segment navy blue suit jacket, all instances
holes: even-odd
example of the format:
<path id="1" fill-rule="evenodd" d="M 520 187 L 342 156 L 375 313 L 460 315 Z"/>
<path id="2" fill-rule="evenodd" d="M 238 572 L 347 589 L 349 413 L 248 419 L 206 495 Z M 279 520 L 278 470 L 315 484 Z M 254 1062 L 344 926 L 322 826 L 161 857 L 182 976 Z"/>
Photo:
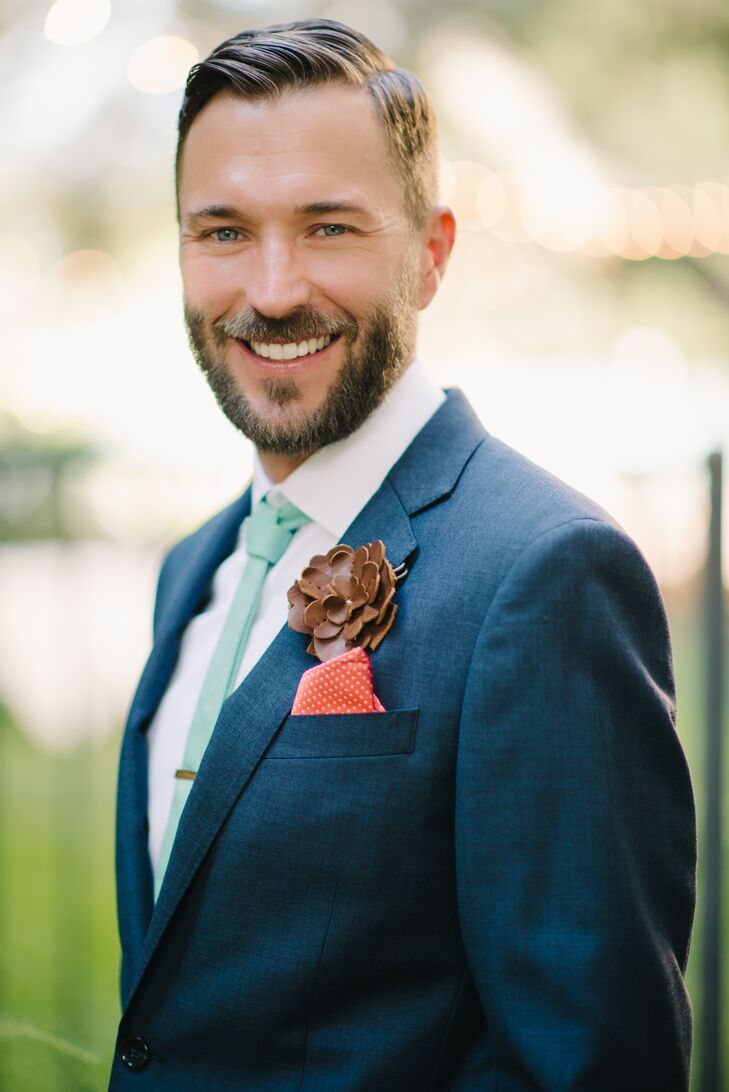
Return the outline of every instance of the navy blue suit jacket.
<path id="1" fill-rule="evenodd" d="M 212 575 L 233 547 L 250 502 L 248 493 L 172 550 L 160 572 L 153 649 L 132 705 L 122 748 L 118 803 L 118 900 L 123 953 L 121 1043 L 134 1069 L 115 1056 L 111 1089 L 209 1092 L 682 1092 L 688 1085 L 692 1017 L 683 981 L 694 908 L 695 834 L 691 782 L 674 727 L 674 695 L 668 630 L 656 582 L 636 546 L 602 510 L 485 433 L 461 392 L 452 390 L 342 538 L 352 546 L 382 537 L 393 565 L 407 563 L 395 626 L 373 657 L 375 687 L 387 713 L 289 717 L 299 677 L 312 663 L 303 636 L 284 628 L 223 707 L 186 807 L 158 902 L 154 908 L 148 850 L 146 728 L 169 679 L 185 625 L 209 598 Z"/>

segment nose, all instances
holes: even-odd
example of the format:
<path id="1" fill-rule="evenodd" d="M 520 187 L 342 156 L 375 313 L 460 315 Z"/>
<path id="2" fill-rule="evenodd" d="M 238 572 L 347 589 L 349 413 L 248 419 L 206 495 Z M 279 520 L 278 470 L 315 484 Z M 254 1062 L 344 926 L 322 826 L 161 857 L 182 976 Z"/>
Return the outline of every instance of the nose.
<path id="1" fill-rule="evenodd" d="M 246 296 L 248 304 L 267 317 L 280 318 L 307 304 L 310 299 L 310 287 L 306 279 L 301 260 L 292 244 L 278 236 L 261 240 L 252 259 L 251 275 L 246 287 Z"/>

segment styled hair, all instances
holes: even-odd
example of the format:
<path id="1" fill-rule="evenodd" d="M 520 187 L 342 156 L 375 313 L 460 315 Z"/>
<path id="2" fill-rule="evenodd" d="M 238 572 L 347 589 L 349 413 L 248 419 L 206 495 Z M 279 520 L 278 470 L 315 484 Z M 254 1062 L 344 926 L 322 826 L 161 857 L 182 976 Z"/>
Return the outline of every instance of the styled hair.
<path id="1" fill-rule="evenodd" d="M 437 132 L 434 112 L 420 80 L 413 73 L 397 67 L 392 60 L 359 31 L 331 19 L 309 19 L 242 32 L 215 48 L 206 59 L 194 65 L 189 72 L 179 118 L 175 171 L 178 191 L 184 142 L 195 118 L 216 95 L 225 92 L 244 99 L 276 99 L 283 91 L 311 89 L 334 82 L 367 89 L 383 124 L 391 163 L 402 183 L 406 212 L 416 228 L 423 226 L 437 195 Z"/>

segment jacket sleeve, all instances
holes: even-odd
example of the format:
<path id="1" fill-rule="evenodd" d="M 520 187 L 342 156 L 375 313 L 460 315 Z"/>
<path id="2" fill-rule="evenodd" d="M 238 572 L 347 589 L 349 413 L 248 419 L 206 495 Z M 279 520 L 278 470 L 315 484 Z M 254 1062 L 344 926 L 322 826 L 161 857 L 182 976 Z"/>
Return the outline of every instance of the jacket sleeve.
<path id="1" fill-rule="evenodd" d="M 695 820 L 690 776 L 674 728 L 674 694 L 669 637 L 662 603 L 651 572 L 633 542 L 617 528 L 594 519 L 574 519 L 544 534 L 520 554 L 500 587 L 485 618 L 470 668 L 460 728 L 456 792 L 456 863 L 461 926 L 469 963 L 493 1039 L 498 1092 L 684 1092 L 688 1087 L 692 1012 L 683 982 L 695 902 Z"/>

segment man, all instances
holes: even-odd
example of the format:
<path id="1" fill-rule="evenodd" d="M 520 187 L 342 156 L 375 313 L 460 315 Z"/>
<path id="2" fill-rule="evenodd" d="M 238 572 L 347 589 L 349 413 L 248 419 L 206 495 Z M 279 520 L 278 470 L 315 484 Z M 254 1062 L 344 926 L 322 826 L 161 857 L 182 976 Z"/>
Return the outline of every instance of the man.
<path id="1" fill-rule="evenodd" d="M 669 639 L 658 590 L 637 548 L 604 512 L 487 434 L 460 393 L 435 390 L 415 357 L 416 317 L 436 293 L 454 240 L 454 216 L 435 201 L 435 121 L 421 86 L 358 33 L 336 22 L 313 20 L 238 35 L 191 71 L 180 117 L 177 178 L 186 321 L 195 355 L 226 415 L 257 447 L 252 488 L 170 552 L 159 576 L 153 649 L 129 714 L 120 765 L 117 857 L 123 1004 L 111 1089 L 373 1092 L 578 1092 L 670 1092 L 687 1089 L 692 1017 L 683 982 L 694 906 L 695 833 L 690 779 L 676 735 Z M 374 673 L 366 712 L 329 711 L 331 703 L 291 710 L 313 658 L 299 629 L 336 671 L 331 642 L 342 640 Z M 359 552 L 354 583 L 316 583 L 325 568 L 355 563 L 339 542 Z M 368 649 L 352 619 L 367 601 L 382 624 Z M 394 623 L 374 594 L 390 580 L 378 539 L 397 578 Z M 279 543 L 271 554 L 260 544 L 265 530 Z"/>

